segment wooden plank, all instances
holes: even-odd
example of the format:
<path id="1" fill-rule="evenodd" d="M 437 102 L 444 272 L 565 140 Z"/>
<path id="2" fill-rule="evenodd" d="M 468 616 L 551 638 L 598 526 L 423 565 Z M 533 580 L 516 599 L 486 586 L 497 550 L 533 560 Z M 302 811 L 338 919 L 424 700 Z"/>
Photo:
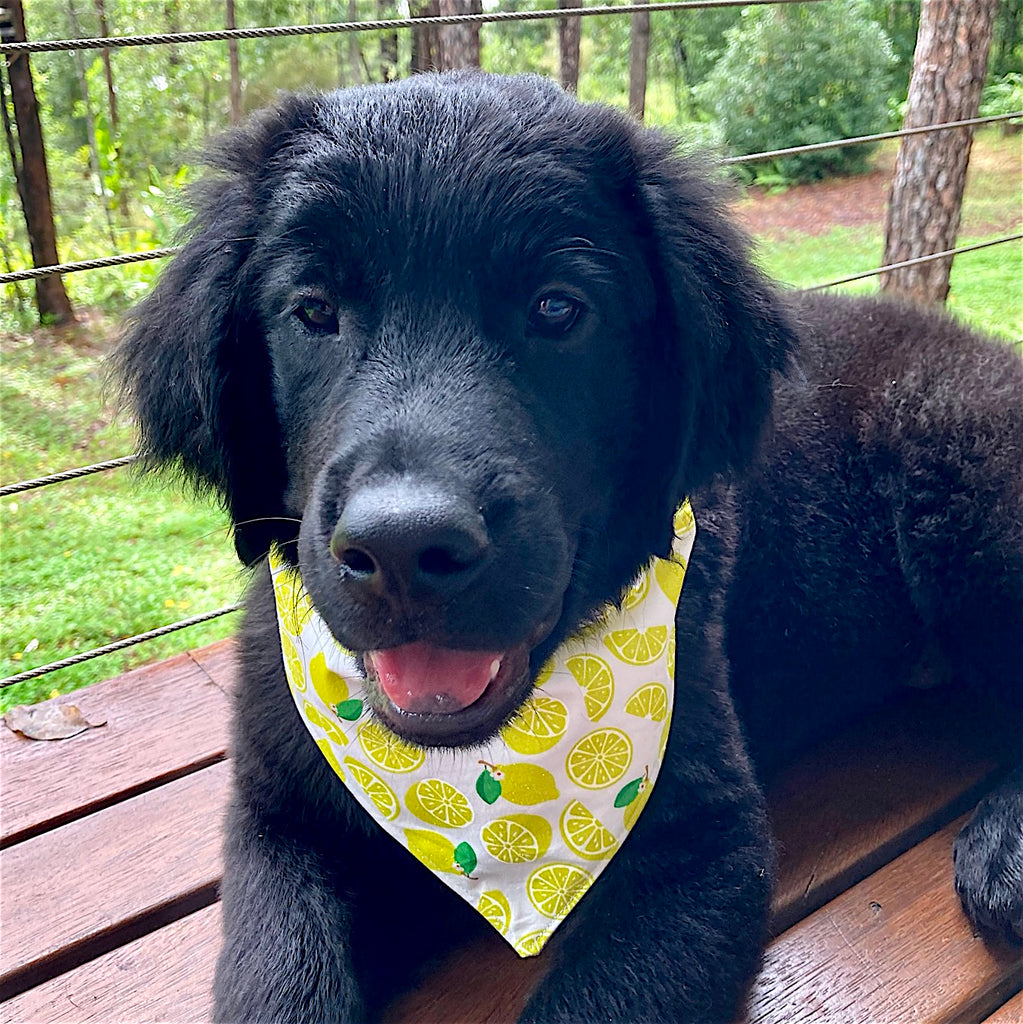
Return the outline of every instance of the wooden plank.
<path id="1" fill-rule="evenodd" d="M 233 641 L 222 641 L 193 656 L 184 654 L 97 684 L 55 701 L 77 704 L 91 721 L 107 720 L 107 725 L 59 742 L 32 741 L 0 727 L 0 771 L 3 777 L 3 815 L 0 824 L 0 848 L 10 845 L 223 758 L 229 733 L 229 706 L 223 689 L 233 679 Z"/>
<path id="2" fill-rule="evenodd" d="M 984 1020 L 983 1024 L 1023 1024 L 1023 992 L 1018 992 Z"/>
<path id="3" fill-rule="evenodd" d="M 0 853 L 0 883 L 4 889 L 0 907 L 0 999 L 12 996 L 142 933 L 213 900 L 221 871 L 221 833 L 228 786 L 229 766 L 220 763 L 16 845 Z"/>
<path id="4" fill-rule="evenodd" d="M 781 774 L 767 790 L 772 825 L 779 847 L 779 876 L 773 903 L 772 934 L 778 934 L 975 804 L 1002 767 L 1010 767 L 1018 757 L 1018 742 L 1007 729 L 1002 735 L 996 724 L 1010 722 L 996 707 L 983 704 L 964 690 L 908 691 L 897 703 L 867 717 Z"/>
<path id="5" fill-rule="evenodd" d="M 922 1024 L 940 1024 L 979 1019 L 1018 987 L 1023 963 L 1019 950 L 996 942 L 986 942 L 974 935 L 953 890 L 951 844 L 964 819 L 957 820 L 847 891 L 776 939 L 768 949 L 763 969 L 752 994 L 748 1024 L 813 1024 L 823 1020 L 854 1024 L 912 1021 Z"/>
<path id="6" fill-rule="evenodd" d="M 202 909 L 32 989 L 0 1005 L 1 1024 L 108 1024 L 112 1021 L 127 1021 L 138 1024 L 172 1021 L 176 1023 L 211 1020 L 211 985 L 220 943 L 220 903 Z"/>

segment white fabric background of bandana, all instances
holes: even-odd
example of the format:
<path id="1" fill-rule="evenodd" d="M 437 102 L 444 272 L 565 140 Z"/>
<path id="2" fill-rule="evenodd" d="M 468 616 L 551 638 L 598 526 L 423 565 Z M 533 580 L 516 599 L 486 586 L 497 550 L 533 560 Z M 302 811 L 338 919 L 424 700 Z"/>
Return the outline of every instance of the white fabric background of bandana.
<path id="1" fill-rule="evenodd" d="M 286 672 L 297 709 L 332 769 L 376 822 L 492 924 L 522 957 L 535 955 L 616 853 L 644 807 L 658 775 L 667 740 L 674 698 L 675 612 L 696 529 L 688 501 L 676 515 L 672 559 L 654 558 L 630 589 L 621 609 L 611 607 L 602 622 L 587 628 L 556 651 L 521 714 L 486 747 L 469 750 L 423 749 L 408 745 L 380 725 L 363 702 L 364 681 L 351 654 L 342 648 L 314 609 L 298 575 L 275 550 L 270 558 Z"/>

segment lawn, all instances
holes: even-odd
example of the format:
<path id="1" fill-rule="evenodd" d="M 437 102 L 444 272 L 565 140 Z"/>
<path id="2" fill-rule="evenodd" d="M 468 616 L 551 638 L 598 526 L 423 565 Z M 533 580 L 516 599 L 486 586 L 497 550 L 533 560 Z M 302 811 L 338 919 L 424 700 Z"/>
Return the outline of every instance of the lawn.
<path id="1" fill-rule="evenodd" d="M 0 675 L 5 677 L 153 627 L 235 602 L 245 582 L 231 546 L 226 516 L 211 504 L 180 493 L 174 483 L 122 469 L 1 499 L 4 561 L 0 583 Z M 102 356 L 110 347 L 114 318 L 93 315 L 75 330 L 0 331 L 2 366 L 0 480 L 3 484 L 127 454 L 133 447 L 131 426 L 115 413 L 106 391 Z M 838 226 L 814 236 L 779 229 L 758 238 L 759 258 L 769 274 L 790 285 L 815 284 L 881 265 L 881 225 Z M 966 321 L 1018 344 L 1023 335 L 1023 249 L 1017 241 L 959 256 L 954 265 L 949 307 Z M 978 137 L 964 213 L 964 244 L 1018 231 L 1021 218 L 1020 141 L 988 132 Z M 230 616 L 10 688 L 0 693 L 0 708 L 61 693 L 228 634 L 238 616 Z M 852 291 L 874 291 L 876 278 L 844 287 Z"/>
<path id="2" fill-rule="evenodd" d="M 121 469 L 1 499 L 4 563 L 0 580 L 0 672 L 5 677 L 153 627 L 235 602 L 243 583 L 223 512 L 181 493 L 168 482 L 146 479 L 131 469 Z M 116 415 L 106 394 L 102 352 L 110 325 L 96 320 L 72 332 L 40 331 L 0 336 L 2 433 L 0 480 L 3 484 L 123 455 L 133 450 L 130 425 Z M 0 696 L 0 707 L 30 702 L 110 676 L 142 662 L 157 659 L 230 633 L 232 616 L 5 689 Z"/>

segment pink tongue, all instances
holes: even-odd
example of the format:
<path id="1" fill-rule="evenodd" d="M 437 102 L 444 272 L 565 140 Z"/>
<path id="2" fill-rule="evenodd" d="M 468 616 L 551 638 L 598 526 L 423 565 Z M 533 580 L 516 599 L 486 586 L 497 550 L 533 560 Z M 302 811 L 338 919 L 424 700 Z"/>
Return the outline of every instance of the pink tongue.
<path id="1" fill-rule="evenodd" d="M 398 708 L 412 713 L 453 713 L 468 707 L 483 694 L 495 673 L 494 664 L 502 659 L 503 653 L 452 650 L 438 647 L 425 642 L 415 642 L 395 648 L 371 652 L 366 659 L 371 662 L 383 691 Z"/>

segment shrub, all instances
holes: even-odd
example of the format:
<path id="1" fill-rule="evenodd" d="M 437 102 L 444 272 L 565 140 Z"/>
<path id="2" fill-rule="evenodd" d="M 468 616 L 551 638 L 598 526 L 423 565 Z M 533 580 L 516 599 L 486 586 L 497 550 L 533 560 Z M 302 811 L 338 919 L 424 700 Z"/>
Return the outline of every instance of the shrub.
<path id="1" fill-rule="evenodd" d="M 722 124 L 726 144 L 737 156 L 883 131 L 888 125 L 888 97 L 895 60 L 887 34 L 868 16 L 862 2 L 744 8 L 741 21 L 728 32 L 728 47 L 697 95 Z M 755 167 L 759 173 L 792 182 L 813 180 L 837 174 L 865 171 L 873 147 L 858 145 L 782 158 Z"/>

